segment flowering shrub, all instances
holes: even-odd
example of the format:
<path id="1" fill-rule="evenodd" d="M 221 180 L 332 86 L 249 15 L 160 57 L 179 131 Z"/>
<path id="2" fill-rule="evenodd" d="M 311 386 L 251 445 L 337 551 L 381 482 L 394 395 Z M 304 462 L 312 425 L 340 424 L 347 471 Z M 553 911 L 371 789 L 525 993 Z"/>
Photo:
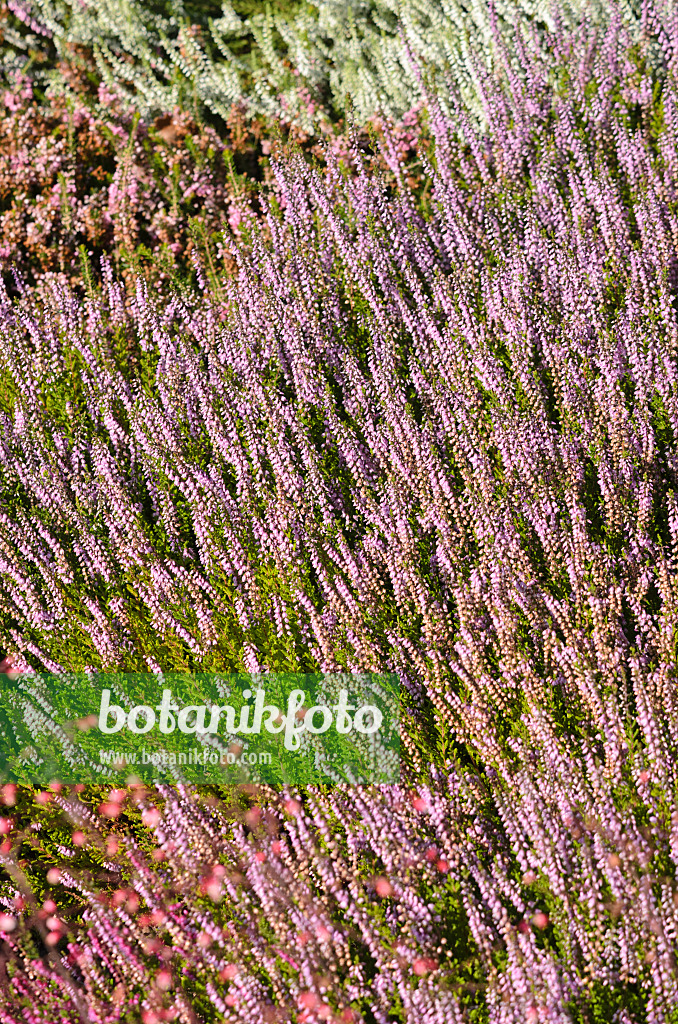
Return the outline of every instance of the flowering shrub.
<path id="1" fill-rule="evenodd" d="M 250 791 L 238 803 L 167 787 L 152 795 L 140 787 L 113 791 L 97 810 L 75 793 L 44 793 L 30 830 L 11 829 L 0 856 L 13 881 L 6 887 L 0 924 L 11 990 L 0 988 L 0 1009 L 4 1021 L 161 1020 L 294 1021 L 549 1021 L 674 1020 L 677 984 L 674 957 L 677 908 L 675 827 L 666 825 L 672 787 L 659 760 L 640 773 L 633 764 L 611 772 L 603 762 L 622 737 L 618 731 L 601 752 L 557 739 L 544 714 L 528 718 L 529 746 L 516 745 L 514 753 L 526 760 L 517 769 L 502 757 L 482 776 L 451 764 L 414 792 L 401 787 L 297 794 Z M 15 856 L 33 849 L 58 861 L 37 896 Z M 125 829 L 136 808 L 142 814 L 144 836 Z"/>
<path id="2" fill-rule="evenodd" d="M 361 123 L 381 109 L 396 118 L 410 110 L 420 97 L 419 77 L 412 55 L 423 61 L 441 84 L 450 72 L 474 116 L 483 116 L 476 86 L 475 57 L 490 67 L 499 43 L 509 53 L 512 73 L 522 75 L 524 61 L 515 41 L 517 26 L 525 29 L 538 53 L 549 62 L 549 32 L 558 24 L 571 26 L 584 16 L 604 30 L 618 12 L 637 41 L 657 14 L 667 16 L 672 9 L 670 0 L 655 0 L 650 6 L 624 0 L 617 5 L 606 0 L 586 3 L 578 0 L 553 5 L 527 0 L 517 3 L 469 4 L 454 0 L 317 0 L 309 4 L 286 0 L 265 4 L 258 0 L 226 0 L 222 3 L 181 3 L 165 0 L 153 5 L 104 0 L 11 0 L 3 50 L 7 67 L 24 66 L 27 54 L 33 54 L 33 76 L 59 90 L 66 84 L 58 60 L 70 62 L 70 49 L 75 43 L 93 53 L 101 81 L 150 119 L 180 104 L 192 109 L 197 101 L 218 118 L 227 116 L 233 103 L 244 101 L 249 114 L 291 120 L 308 132 L 343 113 L 348 96 Z"/>
<path id="3" fill-rule="evenodd" d="M 13 267 L 31 284 L 50 275 L 81 289 L 83 282 L 79 251 L 83 245 L 89 253 L 92 273 L 97 274 L 101 255 L 107 254 L 119 269 L 140 261 L 156 285 L 192 268 L 191 251 L 211 249 L 221 233 L 238 236 L 257 208 L 256 189 L 258 180 L 275 184 L 269 159 L 283 144 L 295 144 L 311 159 L 324 160 L 324 150 L 316 138 L 289 124 L 273 126 L 265 122 L 246 119 L 237 106 L 229 114 L 226 138 L 177 109 L 148 124 L 139 121 L 101 86 L 93 93 L 81 69 L 69 69 L 75 101 L 57 96 L 49 105 L 35 97 L 30 79 L 18 74 L 3 97 L 0 132 L 0 260 L 5 268 Z M 413 163 L 421 130 L 415 108 L 394 127 L 395 135 L 403 156 Z M 348 133 L 340 120 L 325 137 L 331 149 L 349 168 L 352 164 Z M 372 128 L 382 132 L 381 120 L 375 117 Z"/>
<path id="4" fill-rule="evenodd" d="M 85 98 L 76 105 L 58 97 L 50 106 L 34 101 L 29 80 L 19 78 L 4 96 L 4 116 L 0 116 L 0 195 L 4 204 L 0 217 L 0 255 L 5 266 L 13 266 L 31 281 L 56 272 L 74 284 L 80 283 L 79 247 L 84 245 L 98 266 L 99 256 L 106 251 L 121 266 L 135 253 L 162 254 L 168 268 L 180 267 L 192 246 L 191 221 L 208 237 L 225 228 L 239 201 L 248 206 L 248 186 L 242 176 L 234 173 L 233 161 L 244 170 L 255 154 L 261 129 L 256 124 L 244 133 L 235 112 L 231 120 L 233 131 L 225 144 L 213 130 L 193 122 L 178 110 L 148 126 L 136 123 L 100 88 L 98 110 Z"/>
<path id="5" fill-rule="evenodd" d="M 13 995 L 2 994 L 4 1020 L 163 1020 L 419 1022 L 674 1021 L 677 1000 L 678 856 L 676 648 L 678 345 L 676 314 L 678 23 L 656 25 L 639 47 L 617 19 L 600 39 L 589 26 L 550 37 L 547 58 L 525 54 L 524 81 L 477 72 L 488 128 L 476 127 L 459 101 L 453 122 L 428 95 L 427 187 L 415 196 L 401 165 L 407 125 L 382 143 L 391 184 L 353 152 L 354 174 L 344 173 L 329 151 L 324 174 L 294 154 L 272 161 L 276 187 L 259 193 L 261 218 L 221 247 L 235 273 L 196 266 L 198 285 L 158 298 L 140 277 L 123 286 L 103 260 L 104 286 L 79 296 L 58 280 L 1 302 L 0 550 L 2 641 L 12 669 L 374 670 L 398 672 L 407 695 L 402 786 L 283 794 L 253 788 L 239 797 L 168 789 L 36 795 L 4 790 L 4 962 Z"/>

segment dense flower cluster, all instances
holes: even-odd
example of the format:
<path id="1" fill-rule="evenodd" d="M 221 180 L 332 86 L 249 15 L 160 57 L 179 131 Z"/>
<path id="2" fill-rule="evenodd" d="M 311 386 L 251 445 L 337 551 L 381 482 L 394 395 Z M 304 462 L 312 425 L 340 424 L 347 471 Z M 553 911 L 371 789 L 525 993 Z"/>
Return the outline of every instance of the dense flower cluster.
<path id="1" fill-rule="evenodd" d="M 198 286 L 156 296 L 141 275 L 122 284 L 104 259 L 102 288 L 79 295 L 58 279 L 2 299 L 0 314 L 0 557 L 2 642 L 14 669 L 375 670 L 399 673 L 407 705 L 402 786 L 283 794 L 252 788 L 239 805 L 185 789 L 113 791 L 93 810 L 81 794 L 65 790 L 37 795 L 45 815 L 24 826 L 8 787 L 0 857 L 13 882 L 4 891 L 5 968 L 17 994 L 0 1002 L 0 1021 L 163 1020 L 418 1022 L 672 1022 L 678 1000 L 678 702 L 675 634 L 678 568 L 678 23 L 647 8 L 640 45 L 617 17 L 602 36 L 588 25 L 545 37 L 546 56 L 522 46 L 523 77 L 474 68 L 487 126 L 478 127 L 451 86 L 447 115 L 431 92 L 419 117 L 433 138 L 423 194 L 408 181 L 403 162 L 420 131 L 415 116 L 381 143 L 388 179 L 354 147 L 350 174 L 328 149 L 322 172 L 294 153 L 271 160 L 274 177 L 243 237 L 227 234 L 211 268 L 194 255 Z M 28 848 L 55 861 L 37 901 Z M 71 900 L 72 923 L 55 912 Z"/>
<path id="2" fill-rule="evenodd" d="M 524 63 L 515 39 L 517 27 L 525 29 L 538 53 L 549 62 L 549 30 L 572 25 L 583 17 L 603 29 L 618 14 L 637 41 L 657 16 L 667 16 L 673 9 L 673 0 L 655 0 L 651 6 L 635 0 L 570 0 L 555 4 L 534 0 L 496 0 L 492 3 L 468 3 L 463 0 L 316 0 L 309 4 L 293 0 L 277 0 L 267 5 L 247 0 L 201 3 L 161 0 L 153 5 L 115 0 L 11 0 L 3 52 L 7 69 L 24 66 L 27 54 L 33 56 L 31 74 L 54 89 L 69 88 L 59 63 L 75 44 L 92 52 L 102 82 L 149 118 L 183 103 L 188 107 L 199 102 L 216 117 L 226 117 L 233 103 L 244 101 L 250 114 L 291 120 L 308 131 L 343 113 L 348 96 L 361 122 L 382 110 L 396 119 L 409 110 L 420 97 L 419 75 L 412 55 L 417 53 L 440 84 L 450 72 L 474 116 L 483 117 L 474 65 L 475 58 L 490 66 L 499 46 L 507 51 L 513 73 L 522 76 Z M 659 67 L 662 58 L 656 49 L 647 58 Z"/>
<path id="3" fill-rule="evenodd" d="M 148 124 L 138 119 L 101 85 L 95 90 L 87 78 L 93 69 L 84 58 L 68 67 L 72 97 L 57 96 L 47 105 L 36 98 L 30 78 L 15 74 L 0 106 L 0 266 L 17 269 L 28 284 L 52 276 L 77 288 L 82 287 L 81 246 L 87 250 L 95 276 L 103 253 L 120 269 L 140 261 L 156 285 L 191 267 L 191 251 L 213 247 L 222 233 L 239 236 L 248 219 L 257 208 L 256 193 L 258 182 L 276 187 L 269 160 L 283 143 L 295 143 L 308 159 L 325 159 L 318 138 L 288 124 L 279 124 L 273 133 L 262 121 L 246 120 L 239 105 L 229 112 L 225 137 L 177 108 Z M 416 107 L 402 118 L 395 129 L 400 154 L 412 164 L 421 132 Z M 352 165 L 349 139 L 342 120 L 327 129 L 324 142 L 348 166 Z M 379 133 L 382 119 L 372 118 L 371 128 Z M 369 139 L 363 130 L 363 149 Z M 420 184 L 420 170 L 413 181 Z"/>
<path id="4" fill-rule="evenodd" d="M 610 1021 L 672 1021 L 678 987 L 674 956 L 678 918 L 675 824 L 667 821 L 667 786 L 660 760 L 610 773 L 603 762 L 618 734 L 600 757 L 587 743 L 577 750 L 557 738 L 545 714 L 526 719 L 531 741 L 513 750 L 524 762 L 517 768 L 501 757 L 484 776 L 449 764 L 424 788 L 274 794 L 251 789 L 242 807 L 170 787 L 153 796 L 141 787 L 109 793 L 98 814 L 75 793 L 38 793 L 41 804 L 61 811 L 71 831 L 51 852 L 61 865 L 48 871 L 49 892 L 37 901 L 9 849 L 45 849 L 37 839 L 12 829 L 0 856 L 13 878 L 0 919 L 12 991 L 0 994 L 0 1011 L 4 1022 L 78 1021 L 82 1012 L 97 1022 L 225 1019 L 229 1024 L 269 1022 L 466 1021 L 533 1022 Z M 143 844 L 105 822 L 116 822 L 135 804 L 147 829 Z"/>
<path id="5" fill-rule="evenodd" d="M 178 110 L 148 126 L 139 124 L 99 87 L 96 106 L 83 97 L 77 104 L 58 97 L 48 106 L 34 101 L 30 80 L 18 76 L 4 96 L 4 116 L 0 116 L 0 258 L 5 267 L 12 266 L 31 281 L 53 273 L 74 284 L 79 283 L 78 249 L 83 245 L 96 260 L 105 252 L 118 264 L 144 248 L 149 255 L 162 252 L 169 268 L 179 267 L 192 245 L 191 222 L 200 225 L 201 234 L 208 237 L 229 227 L 240 202 L 249 205 L 247 189 L 238 185 L 236 168 L 256 161 L 259 127 L 243 132 L 235 110 L 231 122 L 233 130 L 225 143 L 212 129 L 198 125 Z"/>

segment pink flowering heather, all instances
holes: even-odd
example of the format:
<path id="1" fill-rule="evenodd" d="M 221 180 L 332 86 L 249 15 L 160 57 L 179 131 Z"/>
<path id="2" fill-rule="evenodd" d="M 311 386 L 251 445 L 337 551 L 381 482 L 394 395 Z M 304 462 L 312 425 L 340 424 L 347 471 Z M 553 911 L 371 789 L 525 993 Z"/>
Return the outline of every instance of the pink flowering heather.
<path id="1" fill-rule="evenodd" d="M 1 1021 L 353 1021 L 359 1023 L 675 1022 L 678 1002 L 678 854 L 676 645 L 678 545 L 678 322 L 678 24 L 652 19 L 649 7 L 644 43 L 633 47 L 617 21 L 600 39 L 588 28 L 553 34 L 549 64 L 525 53 L 525 83 L 479 71 L 489 128 L 481 135 L 459 109 L 451 122 L 428 95 L 427 189 L 416 197 L 402 172 L 395 188 L 363 169 L 349 176 L 329 157 L 325 175 L 294 155 L 275 161 L 276 186 L 261 193 L 262 224 L 223 244 L 237 271 L 159 299 L 139 280 L 125 290 L 104 260 L 104 287 L 82 300 L 62 286 L 1 302 L 0 341 L 2 375 L 0 558 L 3 643 L 13 669 L 396 671 L 405 695 L 401 786 L 278 793 L 263 787 L 235 795 L 140 787 L 95 798 L 66 789 L 37 796 L 31 821 L 25 795 L 9 791 L 0 856 L 10 879 L 4 890 Z M 396 173 L 403 159 L 395 132 L 383 153 Z"/>
<path id="2" fill-rule="evenodd" d="M 165 268 L 156 268 L 156 279 L 165 277 L 180 265 L 192 246 L 191 219 L 208 235 L 223 228 L 227 220 L 224 210 L 232 196 L 235 181 L 229 161 L 236 147 L 205 126 L 198 126 L 178 110 L 152 125 L 137 124 L 116 102 L 94 102 L 86 95 L 68 104 L 62 97 L 47 105 L 32 98 L 30 81 L 17 75 L 13 90 L 6 91 L 0 105 L 0 261 L 4 270 L 14 265 L 31 283 L 55 274 L 65 281 L 81 285 L 78 251 L 82 245 L 97 260 L 104 251 L 120 266 L 142 245 L 148 253 L 164 254 Z"/>
<path id="3" fill-rule="evenodd" d="M 11 88 L 0 93 L 0 268 L 15 267 L 31 285 L 53 276 L 82 290 L 80 252 L 83 246 L 92 259 L 94 276 L 104 253 L 119 270 L 139 260 L 155 286 L 191 266 L 191 251 L 224 232 L 240 237 L 256 207 L 256 179 L 273 180 L 269 156 L 280 148 L 281 125 L 244 118 L 243 112 L 234 104 L 223 137 L 178 107 L 151 122 L 141 122 L 102 86 L 95 90 L 89 80 L 93 68 L 83 58 L 81 67 L 75 59 L 67 66 L 73 97 L 58 96 L 47 102 L 34 95 L 31 79 L 21 74 L 11 76 Z M 394 130 L 400 154 L 412 164 L 421 129 L 412 110 Z M 347 133 L 342 122 L 327 128 L 326 138 L 333 152 L 352 167 Z M 286 124 L 281 131 L 311 157 L 324 157 L 318 138 Z M 412 169 L 416 185 L 421 174 Z"/>

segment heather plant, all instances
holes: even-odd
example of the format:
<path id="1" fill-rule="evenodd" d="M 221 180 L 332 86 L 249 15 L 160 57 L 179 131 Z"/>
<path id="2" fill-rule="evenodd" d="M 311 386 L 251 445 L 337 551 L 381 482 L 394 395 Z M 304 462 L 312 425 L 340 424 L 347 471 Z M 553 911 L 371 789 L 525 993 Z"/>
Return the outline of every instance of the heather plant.
<path id="1" fill-rule="evenodd" d="M 156 271 L 156 278 L 167 278 L 190 263 L 190 251 L 198 236 L 207 238 L 238 223 L 240 203 L 247 210 L 251 198 L 253 173 L 257 174 L 261 126 L 253 122 L 246 128 L 235 110 L 230 120 L 231 130 L 223 141 L 213 130 L 177 110 L 147 126 L 114 101 L 102 88 L 94 99 L 84 96 L 75 104 L 58 97 L 49 106 L 36 100 L 29 79 L 19 77 L 4 95 L 4 114 L 0 119 L 0 255 L 5 268 L 13 267 L 31 285 L 49 274 L 77 286 L 81 284 L 80 248 L 86 248 L 96 272 L 102 254 L 107 253 L 119 270 L 130 265 L 136 254 Z M 155 264 L 147 262 L 154 253 L 162 257 Z"/>
<path id="2" fill-rule="evenodd" d="M 39 792 L 30 829 L 13 828 L 11 817 L 2 818 L 6 838 L 0 856 L 11 880 L 4 890 L 4 954 L 11 991 L 0 989 L 0 1005 L 5 1021 L 182 1020 L 337 1022 L 405 1021 L 675 1021 L 676 987 L 674 954 L 677 907 L 674 830 L 666 827 L 667 802 L 660 763 L 639 772 L 637 762 L 610 774 L 592 748 L 561 741 L 541 715 L 531 723 L 526 763 L 478 773 L 447 763 L 427 787 L 273 793 L 253 787 L 229 798 L 167 787 L 112 790 L 96 808 L 84 795 L 62 789 Z M 27 855 L 32 851 L 57 865 L 40 874 Z M 5 786 L 5 801 L 16 811 L 17 793 Z M 139 811 L 145 829 L 134 827 Z"/>
<path id="3" fill-rule="evenodd" d="M 210 267 L 210 255 L 222 234 L 238 236 L 258 210 L 256 183 L 273 181 L 270 159 L 283 145 L 295 145 L 309 159 L 324 160 L 318 139 L 291 125 L 246 119 L 241 107 L 232 108 L 222 135 L 178 108 L 147 124 L 89 77 L 92 69 L 83 55 L 78 66 L 67 67 L 73 97 L 56 96 L 48 105 L 35 95 L 30 78 L 17 74 L 3 96 L 3 114 L 0 118 L 0 260 L 12 291 L 11 266 L 29 286 L 53 275 L 83 293 L 82 248 L 89 256 L 89 274 L 97 279 L 102 255 L 106 253 L 118 273 L 141 267 L 147 279 L 156 286 L 193 274 L 192 250 L 202 251 Z M 421 169 L 415 158 L 422 128 L 414 108 L 393 129 L 415 185 L 421 184 Z M 340 120 L 325 137 L 333 152 L 352 168 L 348 133 Z M 374 119 L 370 129 L 380 132 L 380 119 Z M 367 148 L 368 135 L 362 130 L 363 148 Z M 377 153 L 366 158 L 371 162 L 380 159 Z"/>
<path id="4" fill-rule="evenodd" d="M 258 2 L 188 3 L 166 0 L 155 4 L 58 0 L 17 0 L 9 4 L 4 49 L 6 68 L 24 67 L 29 56 L 33 74 L 53 89 L 68 87 L 56 66 L 59 59 L 68 61 L 69 47 L 82 45 L 94 54 L 102 83 L 136 106 L 146 120 L 181 105 L 192 108 L 198 102 L 218 118 L 225 118 L 234 102 L 244 101 L 250 114 L 289 119 L 309 133 L 344 111 L 348 97 L 361 122 L 381 111 L 397 119 L 413 107 L 420 97 L 418 62 L 423 61 L 440 84 L 450 74 L 474 116 L 483 117 L 474 62 L 479 57 L 488 68 L 496 56 L 497 40 L 508 50 L 513 74 L 522 74 L 523 59 L 515 43 L 516 28 L 527 29 L 534 49 L 543 57 L 548 51 L 548 35 L 557 22 L 571 26 L 584 16 L 604 29 L 618 11 L 636 39 L 646 32 L 651 18 L 649 5 L 626 0 L 617 5 L 604 0 L 585 3 L 575 0 L 553 6 L 536 0 L 473 5 L 455 0 L 319 0 L 315 3 L 277 2 L 267 5 Z M 673 10 L 670 2 L 652 5 L 652 14 Z"/>
<path id="5" fill-rule="evenodd" d="M 328 151 L 324 174 L 294 154 L 273 161 L 274 182 L 260 193 L 261 220 L 221 246 L 236 272 L 209 275 L 196 259 L 197 286 L 160 299 L 140 279 L 123 284 L 104 260 L 104 287 L 80 296 L 59 282 L 3 300 L 0 562 L 4 649 L 14 670 L 396 671 L 405 694 L 401 786 L 277 793 L 264 788 L 233 794 L 134 788 L 96 796 L 65 789 L 38 794 L 32 822 L 22 810 L 28 795 L 4 788 L 5 968 L 24 1004 L 5 998 L 4 1020 L 136 1020 L 321 1021 L 674 1021 L 677 1002 L 676 771 L 676 455 L 677 26 L 668 22 L 640 47 L 617 18 L 600 39 L 590 26 L 548 37 L 548 59 L 526 54 L 524 79 L 477 73 L 488 127 L 472 123 L 460 100 L 452 121 L 429 93 L 425 115 L 433 140 L 423 197 L 408 184 L 396 138 L 382 144 L 395 184 L 361 166 L 347 174 Z"/>

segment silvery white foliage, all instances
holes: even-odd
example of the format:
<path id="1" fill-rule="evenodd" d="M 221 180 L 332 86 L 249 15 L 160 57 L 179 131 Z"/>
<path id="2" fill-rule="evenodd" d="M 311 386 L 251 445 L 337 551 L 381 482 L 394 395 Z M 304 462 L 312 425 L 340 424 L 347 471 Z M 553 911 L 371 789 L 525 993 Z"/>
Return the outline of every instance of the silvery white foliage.
<path id="1" fill-rule="evenodd" d="M 411 108 L 421 97 L 421 88 L 408 51 L 435 73 L 449 70 L 453 81 L 471 112 L 481 116 L 473 57 L 489 68 L 497 55 L 491 6 L 484 0 L 349 0 L 326 0 L 320 4 L 316 31 L 307 33 L 326 63 L 327 75 L 335 102 L 342 106 L 345 94 L 350 96 L 359 118 L 365 118 L 380 108 L 394 117 Z M 552 33 L 556 28 L 552 4 L 541 0 L 495 0 L 494 11 L 499 34 L 513 68 L 520 73 L 521 67 L 514 43 L 517 28 L 526 43 L 543 49 L 544 26 Z M 633 38 L 640 35 L 642 14 L 641 5 L 624 0 L 615 5 L 604 0 L 568 0 L 555 6 L 562 27 L 572 26 L 587 16 L 592 24 L 607 26 L 617 12 Z M 323 37 L 332 41 L 323 45 Z"/>
<path id="2" fill-rule="evenodd" d="M 565 0 L 554 5 L 546 0 L 495 0 L 494 9 L 484 0 L 317 0 L 288 14 L 266 10 L 246 19 L 239 17 L 230 0 L 223 2 L 221 17 L 201 24 L 198 35 L 192 30 L 181 0 L 168 0 L 168 16 L 153 15 L 140 0 L 23 0 L 32 16 L 40 20 L 52 34 L 58 52 L 71 42 L 93 47 L 102 78 L 147 117 L 170 110 L 179 102 L 199 101 L 215 114 L 225 116 L 234 103 L 244 103 L 250 113 L 283 116 L 310 130 L 332 107 L 341 112 L 349 103 L 360 122 L 380 110 L 396 118 L 422 99 L 419 65 L 435 80 L 438 93 L 444 99 L 446 71 L 472 113 L 483 118 L 474 63 L 491 67 L 497 51 L 494 23 L 511 66 L 520 74 L 521 64 L 514 41 L 519 28 L 526 46 L 544 50 L 544 31 L 556 29 L 556 16 L 565 29 L 584 18 L 604 28 L 617 14 L 634 39 L 639 37 L 649 17 L 667 18 L 675 9 L 675 0 L 617 0 Z M 245 57 L 235 55 L 229 44 L 244 37 L 251 39 L 252 53 Z M 60 88 L 56 72 L 52 75 L 53 87 Z"/>

